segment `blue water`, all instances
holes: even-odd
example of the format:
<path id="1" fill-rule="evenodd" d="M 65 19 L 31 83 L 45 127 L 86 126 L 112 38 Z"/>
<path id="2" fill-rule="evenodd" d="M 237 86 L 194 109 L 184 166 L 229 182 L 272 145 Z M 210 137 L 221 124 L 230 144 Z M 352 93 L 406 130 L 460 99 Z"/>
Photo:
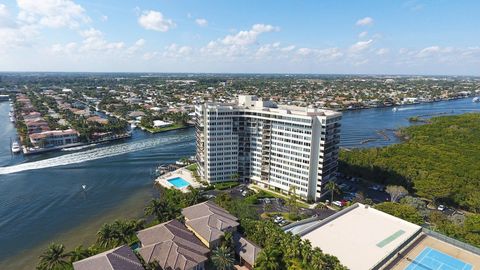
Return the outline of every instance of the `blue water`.
<path id="1" fill-rule="evenodd" d="M 431 270 L 451 270 L 455 269 L 462 270 L 469 270 L 473 269 L 472 265 L 464 262 L 451 256 L 429 247 L 426 247 L 408 266 L 405 270 L 422 270 L 426 269 Z"/>
<path id="2" fill-rule="evenodd" d="M 157 134 L 149 134 L 136 129 L 132 139 L 76 151 L 54 152 L 31 156 L 10 155 L 10 138 L 15 138 L 15 129 L 8 118 L 9 102 L 0 102 L 0 244 L 0 269 L 7 269 L 5 261 L 16 259 L 20 253 L 24 259 L 31 255 L 35 261 L 38 255 L 30 252 L 36 247 L 44 247 L 53 239 L 73 229 L 83 227 L 82 223 L 89 219 L 103 216 L 107 213 L 118 211 L 129 211 L 122 208 L 122 203 L 142 191 L 153 191 L 152 171 L 158 164 L 169 163 L 195 154 L 195 142 L 193 129 L 180 130 Z M 394 113 L 391 108 L 383 108 L 344 112 L 341 130 L 341 146 L 346 147 L 367 147 L 382 146 L 398 142 L 391 129 L 410 125 L 408 117 L 422 115 L 458 114 L 466 112 L 480 111 L 480 104 L 471 102 L 471 99 L 458 100 L 401 107 Z M 9 269 L 33 269 L 32 264 L 27 267 L 18 267 Z M 379 134 L 382 130 L 389 138 L 389 141 Z M 87 191 L 83 192 L 81 184 L 87 184 Z M 367 143 L 361 144 L 365 139 L 373 139 Z M 95 228 L 90 235 L 95 235 Z"/>
<path id="3" fill-rule="evenodd" d="M 168 180 L 166 180 L 177 188 L 183 188 L 190 185 L 189 184 L 187 181 L 180 177 L 176 177 Z"/>

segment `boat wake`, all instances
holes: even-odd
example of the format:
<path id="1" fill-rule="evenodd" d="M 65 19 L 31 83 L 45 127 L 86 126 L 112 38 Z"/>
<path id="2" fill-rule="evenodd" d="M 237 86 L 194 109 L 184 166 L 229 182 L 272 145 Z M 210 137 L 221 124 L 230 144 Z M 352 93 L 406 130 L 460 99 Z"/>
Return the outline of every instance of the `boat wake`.
<path id="1" fill-rule="evenodd" d="M 176 144 L 189 141 L 192 136 L 177 136 L 173 137 L 164 137 L 152 139 L 148 139 L 127 143 L 118 144 L 69 154 L 43 160 L 36 161 L 5 167 L 0 167 L 0 175 L 16 173 L 31 170 L 41 169 L 80 163 L 124 154 L 149 149 L 161 145 L 167 145 Z"/>

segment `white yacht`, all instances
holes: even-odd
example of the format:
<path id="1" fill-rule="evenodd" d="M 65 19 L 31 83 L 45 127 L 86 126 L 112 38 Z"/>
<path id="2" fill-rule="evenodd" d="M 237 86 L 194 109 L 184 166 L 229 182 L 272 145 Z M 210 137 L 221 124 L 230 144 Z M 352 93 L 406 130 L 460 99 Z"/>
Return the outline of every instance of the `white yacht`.
<path id="1" fill-rule="evenodd" d="M 12 144 L 11 149 L 13 153 L 19 153 L 21 150 L 20 146 L 18 142 L 14 141 Z"/>
<path id="2" fill-rule="evenodd" d="M 472 99 L 472 103 L 473 102 L 477 103 L 480 102 L 480 97 L 475 97 Z"/>
<path id="3" fill-rule="evenodd" d="M 397 112 L 398 110 L 398 108 L 394 107 L 392 110 L 393 112 Z"/>

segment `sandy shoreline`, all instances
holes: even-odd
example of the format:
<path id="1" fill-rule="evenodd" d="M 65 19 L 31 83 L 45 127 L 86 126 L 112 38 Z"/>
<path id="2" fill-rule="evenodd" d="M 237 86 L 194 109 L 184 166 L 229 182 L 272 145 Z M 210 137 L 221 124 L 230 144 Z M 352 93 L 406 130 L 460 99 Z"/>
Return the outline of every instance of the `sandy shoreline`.
<path id="1" fill-rule="evenodd" d="M 127 218 L 139 218 L 143 216 L 143 209 L 146 204 L 152 197 L 154 190 L 152 186 L 137 191 L 116 207 L 105 213 L 100 213 L 94 216 L 86 218 L 85 222 L 81 223 L 67 231 L 58 233 L 55 237 L 46 241 L 41 244 L 22 251 L 0 262 L 0 269 L 20 269 L 30 270 L 35 268 L 39 256 L 51 242 L 61 243 L 66 246 L 67 251 L 72 249 L 79 245 L 88 246 L 92 244 L 96 238 L 96 233 L 102 224 L 118 219 Z"/>

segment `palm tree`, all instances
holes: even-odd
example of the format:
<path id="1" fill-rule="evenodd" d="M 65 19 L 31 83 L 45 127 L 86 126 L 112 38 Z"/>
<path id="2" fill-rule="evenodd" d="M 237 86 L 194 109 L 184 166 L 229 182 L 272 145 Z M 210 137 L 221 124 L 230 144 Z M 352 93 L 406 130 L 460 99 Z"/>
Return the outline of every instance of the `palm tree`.
<path id="1" fill-rule="evenodd" d="M 279 257 L 280 259 L 281 252 L 275 249 L 270 247 L 266 247 L 259 255 L 255 264 L 255 268 L 257 269 L 264 270 L 276 270 L 280 268 Z"/>
<path id="2" fill-rule="evenodd" d="M 215 267 L 219 270 L 228 270 L 233 269 L 234 265 L 234 259 L 229 248 L 225 246 L 221 246 L 217 248 L 216 248 L 212 253 L 211 259 Z"/>
<path id="3" fill-rule="evenodd" d="M 105 223 L 107 224 L 103 224 L 99 231 L 97 233 L 97 243 L 101 246 L 105 248 L 112 247 L 115 243 L 115 232 L 113 227 L 111 224 Z"/>
<path id="4" fill-rule="evenodd" d="M 57 270 L 66 269 L 71 265 L 67 260 L 70 254 L 65 253 L 65 249 L 64 245 L 60 244 L 51 243 L 46 251 L 39 257 L 40 259 L 37 269 L 44 270 Z"/>
<path id="5" fill-rule="evenodd" d="M 70 260 L 71 263 L 81 260 L 90 256 L 91 255 L 89 250 L 82 247 L 84 246 L 81 245 L 79 246 L 78 246 L 72 251 L 68 253 Z"/>
<path id="6" fill-rule="evenodd" d="M 325 189 L 329 191 L 330 191 L 331 195 L 331 199 L 330 203 L 334 201 L 333 200 L 334 193 L 340 193 L 340 189 L 336 183 L 332 181 L 330 181 L 325 185 Z"/>
<path id="7" fill-rule="evenodd" d="M 176 218 L 177 216 L 176 206 L 164 199 L 159 198 L 161 199 L 152 199 L 149 204 L 145 207 L 144 212 L 145 210 L 145 215 L 151 215 L 155 216 L 159 223 L 164 222 Z"/>

